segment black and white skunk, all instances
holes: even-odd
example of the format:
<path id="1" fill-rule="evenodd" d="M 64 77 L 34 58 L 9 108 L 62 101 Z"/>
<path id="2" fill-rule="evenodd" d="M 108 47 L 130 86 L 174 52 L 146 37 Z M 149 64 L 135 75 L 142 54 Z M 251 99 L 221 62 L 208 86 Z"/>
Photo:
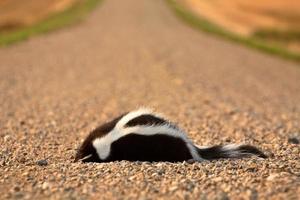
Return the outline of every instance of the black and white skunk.
<path id="1" fill-rule="evenodd" d="M 254 146 L 246 145 L 234 144 L 205 147 L 196 146 L 187 136 L 184 131 L 179 128 L 173 123 L 167 120 L 161 115 L 154 112 L 148 109 L 140 109 L 122 115 L 111 121 L 97 128 L 88 135 L 79 149 L 76 155 L 75 161 L 92 162 L 105 162 L 125 160 L 132 161 L 167 161 L 171 162 L 188 161 L 201 161 L 225 158 L 241 158 L 253 155 L 264 158 L 268 157 Z"/>

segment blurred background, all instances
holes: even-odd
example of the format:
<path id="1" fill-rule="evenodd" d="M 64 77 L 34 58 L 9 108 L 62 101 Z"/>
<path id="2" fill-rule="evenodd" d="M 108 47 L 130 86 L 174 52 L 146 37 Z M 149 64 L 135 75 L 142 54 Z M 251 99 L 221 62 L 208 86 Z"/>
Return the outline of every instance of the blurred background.
<path id="1" fill-rule="evenodd" d="M 21 2 L 18 0 L 0 0 L 0 30 L 5 31 L 14 30 L 25 26 L 29 26 L 39 22 L 56 13 L 61 12 L 69 8 L 73 5 L 78 3 L 84 0 L 30 0 L 26 0 L 26 2 Z"/>
<path id="2" fill-rule="evenodd" d="M 169 0 L 173 3 L 175 2 L 185 7 L 199 17 L 204 19 L 213 24 L 217 25 L 219 28 L 244 38 L 253 38 L 295 54 L 300 54 L 300 0 L 254 0 L 250 1 L 246 0 L 181 0 L 175 1 Z M 25 27 L 32 26 L 59 13 L 65 12 L 71 8 L 87 2 L 96 0 L 28 0 L 22 3 L 18 0 L 0 0 L 0 37 L 4 34 L 8 34 Z M 4 44 L 9 42 L 2 41 Z"/>
<path id="3" fill-rule="evenodd" d="M 182 0 L 187 6 L 197 14 L 203 17 L 229 31 L 246 37 L 256 37 L 264 40 L 270 43 L 274 43 L 292 51 L 300 52 L 300 0 L 219 0 Z"/>

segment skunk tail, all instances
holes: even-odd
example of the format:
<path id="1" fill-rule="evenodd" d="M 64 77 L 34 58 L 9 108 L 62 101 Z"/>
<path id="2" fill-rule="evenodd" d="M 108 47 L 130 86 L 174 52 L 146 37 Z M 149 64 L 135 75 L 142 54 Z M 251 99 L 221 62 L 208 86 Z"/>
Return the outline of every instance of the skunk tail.
<path id="1" fill-rule="evenodd" d="M 267 158 L 267 157 L 264 153 L 254 146 L 241 144 L 230 144 L 228 145 L 220 145 L 205 147 L 197 147 L 198 154 L 199 154 L 201 158 L 208 160 L 212 160 L 224 158 L 242 158 L 246 157 L 255 156 L 263 158 Z"/>

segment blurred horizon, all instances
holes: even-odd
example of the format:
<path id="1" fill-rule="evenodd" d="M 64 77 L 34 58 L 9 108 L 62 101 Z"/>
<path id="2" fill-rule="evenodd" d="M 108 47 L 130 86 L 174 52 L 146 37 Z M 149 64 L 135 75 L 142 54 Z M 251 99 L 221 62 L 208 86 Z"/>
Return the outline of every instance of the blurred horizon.
<path id="1" fill-rule="evenodd" d="M 255 38 L 267 44 L 274 45 L 287 51 L 300 55 L 300 1 L 296 0 L 289 0 L 285 1 L 279 0 L 275 1 L 269 0 L 262 1 L 258 0 L 249 1 L 245 0 L 216 0 L 212 1 L 206 0 L 173 0 L 186 7 L 192 12 L 225 30 L 244 38 Z M 94 0 L 29 0 L 25 3 L 21 3 L 17 0 L 0 0 L 0 33 L 10 34 L 25 27 L 30 27 L 45 20 L 51 16 L 63 12 L 80 3 L 89 2 Z M 21 33 L 19 37 L 23 37 Z"/>

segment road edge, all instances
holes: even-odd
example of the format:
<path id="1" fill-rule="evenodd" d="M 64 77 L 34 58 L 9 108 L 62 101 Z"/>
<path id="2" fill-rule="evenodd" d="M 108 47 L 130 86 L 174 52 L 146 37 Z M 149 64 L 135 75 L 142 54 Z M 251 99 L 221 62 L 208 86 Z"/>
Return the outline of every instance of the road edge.
<path id="1" fill-rule="evenodd" d="M 104 0 L 86 0 L 84 1 L 73 5 L 73 6 L 66 10 L 55 14 L 46 19 L 31 26 L 22 28 L 4 33 L 4 32 L 0 33 L 0 48 L 23 41 L 32 37 L 38 35 L 46 33 L 66 27 L 70 25 L 73 25 L 83 20 L 90 12 L 96 8 L 99 3 Z"/>
<path id="2" fill-rule="evenodd" d="M 183 5 L 178 2 L 179 1 L 173 0 L 165 0 L 168 5 L 178 18 L 185 22 L 192 27 L 198 30 L 213 34 L 217 36 L 222 37 L 228 40 L 233 41 L 269 54 L 278 56 L 282 58 L 288 59 L 293 61 L 300 62 L 300 54 L 290 51 L 281 47 L 269 44 L 256 38 L 245 38 L 236 34 L 230 32 L 223 29 L 217 25 L 195 14 Z"/>

